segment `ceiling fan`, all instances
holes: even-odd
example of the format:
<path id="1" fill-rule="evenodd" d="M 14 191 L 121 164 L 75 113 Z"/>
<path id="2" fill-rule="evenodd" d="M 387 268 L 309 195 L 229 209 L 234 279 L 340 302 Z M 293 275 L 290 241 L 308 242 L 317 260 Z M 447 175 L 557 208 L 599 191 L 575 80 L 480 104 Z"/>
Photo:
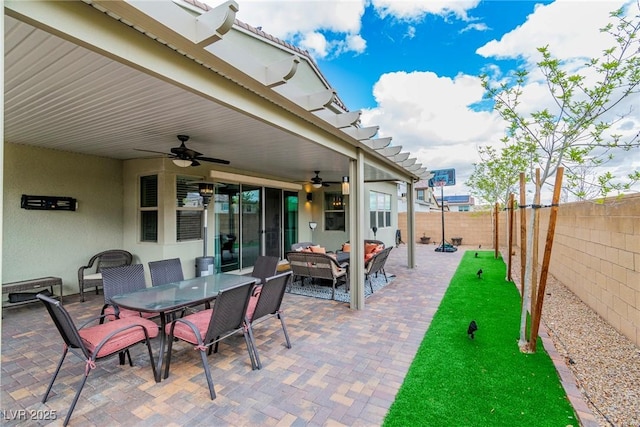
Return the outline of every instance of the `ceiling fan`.
<path id="1" fill-rule="evenodd" d="M 189 135 L 177 135 L 177 138 L 181 141 L 181 145 L 178 147 L 171 148 L 171 153 L 168 153 L 150 150 L 136 149 L 136 151 L 150 152 L 165 155 L 172 159 L 173 163 L 177 166 L 182 167 L 197 166 L 201 165 L 200 161 L 223 164 L 230 164 L 230 161 L 216 158 L 206 157 L 200 153 L 185 146 L 185 142 L 189 140 Z"/>
<path id="2" fill-rule="evenodd" d="M 310 182 L 313 187 L 316 188 L 327 187 L 331 185 L 331 184 L 335 184 L 338 182 L 323 181 L 323 179 L 319 177 L 319 175 L 320 171 L 314 171 L 315 175 L 315 176 L 311 178 Z"/>

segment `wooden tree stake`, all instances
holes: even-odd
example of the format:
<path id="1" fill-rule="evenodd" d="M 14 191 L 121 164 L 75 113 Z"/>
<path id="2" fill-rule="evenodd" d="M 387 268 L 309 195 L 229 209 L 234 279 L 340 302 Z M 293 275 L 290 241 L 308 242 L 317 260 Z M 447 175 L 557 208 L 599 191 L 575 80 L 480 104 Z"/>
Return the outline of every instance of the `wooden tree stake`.
<path id="1" fill-rule="evenodd" d="M 529 348 L 535 353 L 540 321 L 541 321 L 543 303 L 544 299 L 549 267 L 551 253 L 554 239 L 558 208 L 564 168 L 560 167 L 557 170 L 550 216 L 541 273 L 540 276 L 540 282 L 534 309 L 532 309 L 532 325 L 530 343 Z"/>

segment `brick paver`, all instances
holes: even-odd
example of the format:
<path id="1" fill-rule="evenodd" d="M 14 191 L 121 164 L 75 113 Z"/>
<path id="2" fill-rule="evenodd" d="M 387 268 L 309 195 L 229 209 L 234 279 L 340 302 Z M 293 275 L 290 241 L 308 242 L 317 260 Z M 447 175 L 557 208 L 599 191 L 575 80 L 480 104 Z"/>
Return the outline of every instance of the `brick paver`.
<path id="1" fill-rule="evenodd" d="M 417 245 L 418 268 L 406 268 L 406 245 L 393 250 L 386 266 L 387 273 L 396 275 L 393 282 L 367 299 L 365 310 L 355 311 L 342 303 L 286 294 L 283 305 L 293 348 L 286 349 L 278 319 L 259 324 L 254 331 L 264 369 L 252 371 L 242 336 L 229 338 L 220 345 L 219 353 L 208 356 L 218 399 L 210 399 L 199 355 L 189 346 L 175 342 L 170 377 L 156 385 L 143 346 L 132 349 L 135 367 L 117 365 L 117 358 L 101 362 L 90 375 L 71 420 L 73 426 L 149 425 L 286 426 L 373 426 L 381 424 L 400 386 L 463 253 L 464 248 L 455 253 L 435 253 L 433 245 Z M 6 312 L 2 321 L 1 387 L 0 394 L 5 425 L 19 425 L 25 422 L 8 419 L 19 410 L 55 410 L 59 419 L 52 424 L 60 425 L 67 411 L 85 363 L 74 356 L 69 356 L 46 404 L 40 402 L 61 352 L 61 342 L 43 306 L 33 304 Z M 98 313 L 103 302 L 101 295 L 89 294 L 86 303 L 80 303 L 77 295 L 65 297 L 65 305 L 77 321 Z M 46 425 L 51 422 L 31 422 L 30 425 Z"/>

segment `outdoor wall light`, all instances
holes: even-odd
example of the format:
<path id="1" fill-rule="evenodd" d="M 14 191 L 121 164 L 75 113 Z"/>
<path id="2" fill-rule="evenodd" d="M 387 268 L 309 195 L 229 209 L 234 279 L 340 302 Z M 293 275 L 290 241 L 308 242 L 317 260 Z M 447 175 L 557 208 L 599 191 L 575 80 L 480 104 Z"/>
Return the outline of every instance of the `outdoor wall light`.
<path id="1" fill-rule="evenodd" d="M 307 202 L 312 202 L 313 198 L 313 194 L 309 192 L 307 193 L 306 194 L 306 198 Z"/>
<path id="2" fill-rule="evenodd" d="M 350 193 L 350 187 L 349 180 L 349 176 L 343 176 L 341 185 L 342 187 L 342 194 L 345 195 L 349 195 Z"/>
<path id="3" fill-rule="evenodd" d="M 314 221 L 310 222 L 309 223 L 309 227 L 312 231 L 316 229 L 317 227 L 317 222 L 312 222 Z"/>

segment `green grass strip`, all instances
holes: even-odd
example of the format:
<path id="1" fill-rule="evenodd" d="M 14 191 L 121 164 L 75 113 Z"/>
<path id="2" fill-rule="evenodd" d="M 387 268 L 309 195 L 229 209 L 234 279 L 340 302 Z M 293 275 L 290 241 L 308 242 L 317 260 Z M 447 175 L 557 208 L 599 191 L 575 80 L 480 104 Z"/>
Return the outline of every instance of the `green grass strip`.
<path id="1" fill-rule="evenodd" d="M 384 427 L 403 426 L 546 426 L 555 427 L 578 426 L 579 422 L 561 384 L 553 363 L 539 340 L 536 354 L 522 354 L 518 348 L 520 317 L 520 296 L 515 284 L 506 281 L 506 266 L 502 259 L 495 259 L 492 251 L 474 251 L 468 251 L 464 255 L 414 359 L 405 379 L 384 421 Z M 474 339 L 468 338 L 467 329 L 472 319 L 479 325 Z M 477 275 L 479 269 L 483 271 L 480 279 Z"/>

